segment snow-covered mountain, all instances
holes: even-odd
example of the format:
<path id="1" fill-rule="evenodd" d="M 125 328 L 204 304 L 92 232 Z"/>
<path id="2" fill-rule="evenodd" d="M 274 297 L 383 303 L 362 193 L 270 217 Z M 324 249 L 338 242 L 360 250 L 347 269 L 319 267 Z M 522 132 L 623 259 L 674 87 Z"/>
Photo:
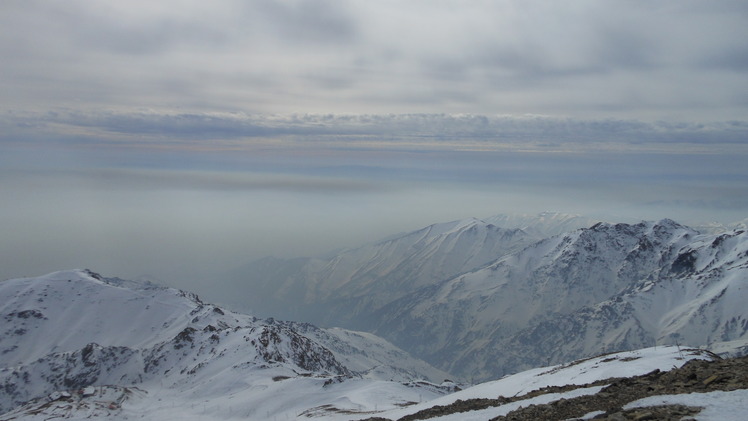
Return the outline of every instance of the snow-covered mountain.
<path id="1" fill-rule="evenodd" d="M 387 342 L 370 334 L 339 330 L 323 330 L 310 325 L 256 319 L 204 303 L 195 294 L 145 283 L 104 278 L 90 271 L 74 270 L 53 273 L 42 277 L 0 281 L 0 390 L 0 414 L 26 401 L 60 391 L 81 391 L 93 386 L 109 386 L 96 392 L 110 397 L 107 404 L 89 406 L 90 411 L 117 411 L 127 396 L 156 407 L 141 410 L 167 412 L 174 404 L 195 416 L 207 410 L 207 402 L 211 402 L 211 417 L 224 418 L 240 414 L 251 419 L 267 419 L 268 414 L 288 416 L 311 410 L 323 414 L 339 411 L 366 411 L 371 401 L 383 409 L 438 396 L 453 388 L 452 384 L 439 385 L 423 381 L 431 376 L 435 382 L 442 382 L 446 374 L 412 358 Z"/>
<path id="2" fill-rule="evenodd" d="M 264 303 L 252 304 L 259 313 L 267 312 L 372 332 L 425 360 L 468 381 L 486 380 L 527 368 L 617 350 L 635 349 L 656 344 L 707 345 L 739 354 L 746 344 L 748 313 L 738 303 L 746 300 L 746 235 L 742 229 L 704 234 L 670 220 L 632 224 L 598 223 L 585 227 L 594 220 L 575 215 L 547 213 L 536 215 L 500 215 L 484 220 L 474 219 L 438 224 L 374 244 L 343 252 L 326 259 L 266 260 L 250 265 L 254 276 L 238 277 L 235 284 L 263 292 Z M 239 288 L 234 295 L 247 297 L 249 304 L 258 302 Z M 562 232 L 541 240 L 537 236 Z"/>
<path id="3" fill-rule="evenodd" d="M 373 317 L 380 322 L 373 330 L 414 354 L 457 374 L 476 379 L 486 379 L 542 364 L 549 364 L 615 350 L 635 349 L 658 344 L 684 344 L 692 346 L 706 346 L 718 342 L 748 339 L 748 312 L 744 304 L 748 299 L 748 233 L 738 231 L 717 235 L 704 235 L 669 220 L 632 225 L 604 223 L 541 241 L 522 250 L 502 257 L 486 267 L 446 280 L 437 286 L 410 294 L 384 307 Z"/>
<path id="4" fill-rule="evenodd" d="M 229 282 L 221 287 L 225 296 L 215 296 L 218 300 L 251 309 L 254 313 L 335 326 L 366 326 L 370 314 L 383 306 L 412 292 L 440 281 L 482 266 L 507 253 L 518 250 L 539 239 L 519 229 L 513 228 L 501 228 L 481 220 L 471 219 L 435 224 L 416 231 L 391 237 L 380 242 L 340 252 L 328 258 L 303 258 L 287 260 L 268 258 L 253 262 L 227 275 Z M 236 302 L 239 296 L 243 302 Z"/>

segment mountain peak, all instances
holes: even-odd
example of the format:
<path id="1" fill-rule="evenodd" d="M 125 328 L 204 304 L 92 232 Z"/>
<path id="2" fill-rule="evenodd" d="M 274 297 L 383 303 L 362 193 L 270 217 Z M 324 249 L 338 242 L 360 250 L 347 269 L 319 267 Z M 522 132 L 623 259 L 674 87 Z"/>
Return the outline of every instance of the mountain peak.
<path id="1" fill-rule="evenodd" d="M 473 217 L 469 218 L 463 219 L 440 223 L 436 223 L 424 228 L 430 235 L 437 235 L 446 234 L 459 231 L 477 225 L 487 225 L 484 221 Z"/>
<path id="2" fill-rule="evenodd" d="M 86 280 L 102 281 L 102 277 L 96 273 L 88 269 L 70 269 L 66 270 L 62 270 L 49 273 L 40 277 L 22 278 L 20 279 L 44 279 L 48 281 L 63 281 Z"/>

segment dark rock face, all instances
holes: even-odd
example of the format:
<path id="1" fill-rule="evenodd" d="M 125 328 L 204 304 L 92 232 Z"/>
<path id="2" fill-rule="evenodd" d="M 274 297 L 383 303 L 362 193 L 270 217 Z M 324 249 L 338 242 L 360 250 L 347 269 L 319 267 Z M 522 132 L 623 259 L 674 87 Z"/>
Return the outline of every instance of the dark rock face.
<path id="1" fill-rule="evenodd" d="M 288 359 L 300 368 L 310 371 L 324 371 L 338 375 L 351 376 L 351 372 L 337 361 L 332 353 L 327 349 L 273 320 L 273 324 L 263 327 L 258 340 L 254 344 L 260 356 L 267 362 L 284 362 Z"/>
<path id="2" fill-rule="evenodd" d="M 673 262 L 671 266 L 670 271 L 673 276 L 678 276 L 695 272 L 695 264 L 698 256 L 696 250 L 690 250 L 679 255 Z"/>

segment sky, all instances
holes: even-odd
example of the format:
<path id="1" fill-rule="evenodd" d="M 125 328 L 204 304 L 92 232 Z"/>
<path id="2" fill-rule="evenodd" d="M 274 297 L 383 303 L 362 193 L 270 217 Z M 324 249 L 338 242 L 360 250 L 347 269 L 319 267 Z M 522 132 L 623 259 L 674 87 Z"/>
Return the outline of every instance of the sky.
<path id="1" fill-rule="evenodd" d="M 187 1 L 6 0 L 0 3 L 0 271 L 0 280 L 86 266 L 108 276 L 151 277 L 190 288 L 208 285 L 213 277 L 256 258 L 307 256 L 361 244 L 437 222 L 502 213 L 556 211 L 635 221 L 668 217 L 688 223 L 708 221 L 730 222 L 748 218 L 748 5 L 743 1 L 424 1 Z"/>

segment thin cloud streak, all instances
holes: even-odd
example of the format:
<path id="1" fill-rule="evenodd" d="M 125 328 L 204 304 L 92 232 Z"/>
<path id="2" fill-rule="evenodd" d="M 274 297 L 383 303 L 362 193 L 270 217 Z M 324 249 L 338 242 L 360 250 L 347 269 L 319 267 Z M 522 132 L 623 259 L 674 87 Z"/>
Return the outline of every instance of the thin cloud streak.
<path id="1" fill-rule="evenodd" d="M 385 190 L 384 186 L 373 181 L 306 175 L 237 172 L 204 170 L 200 171 L 191 171 L 176 169 L 167 170 L 111 168 L 85 168 L 78 167 L 73 169 L 35 169 L 4 171 L 0 169 L 0 174 L 7 183 L 12 183 L 17 190 L 32 190 L 35 186 L 44 185 L 46 189 L 64 191 L 68 190 L 73 191 L 83 188 L 93 191 L 128 192 L 186 191 L 243 192 L 267 191 L 306 194 L 320 194 L 374 193 Z"/>
<path id="2" fill-rule="evenodd" d="M 175 146 L 199 143 L 209 149 L 237 147 L 245 140 L 247 145 L 265 140 L 276 145 L 296 139 L 299 144 L 314 144 L 325 145 L 345 143 L 350 147 L 363 143 L 391 146 L 419 144 L 427 148 L 437 148 L 444 143 L 457 148 L 479 142 L 485 148 L 504 148 L 573 149 L 573 145 L 583 145 L 584 149 L 645 150 L 665 145 L 746 145 L 748 136 L 748 121 L 700 122 L 658 122 L 650 123 L 634 120 L 607 119 L 603 120 L 575 119 L 536 115 L 518 116 L 452 115 L 440 114 L 336 115 L 332 114 L 270 115 L 235 113 L 183 113 L 179 114 L 92 112 L 88 113 L 57 111 L 48 113 L 7 113 L 0 117 L 0 125 L 4 130 L 0 142 L 53 141 L 55 135 L 64 138 L 87 138 L 105 144 L 115 140 L 134 145 L 161 147 L 171 144 Z"/>

